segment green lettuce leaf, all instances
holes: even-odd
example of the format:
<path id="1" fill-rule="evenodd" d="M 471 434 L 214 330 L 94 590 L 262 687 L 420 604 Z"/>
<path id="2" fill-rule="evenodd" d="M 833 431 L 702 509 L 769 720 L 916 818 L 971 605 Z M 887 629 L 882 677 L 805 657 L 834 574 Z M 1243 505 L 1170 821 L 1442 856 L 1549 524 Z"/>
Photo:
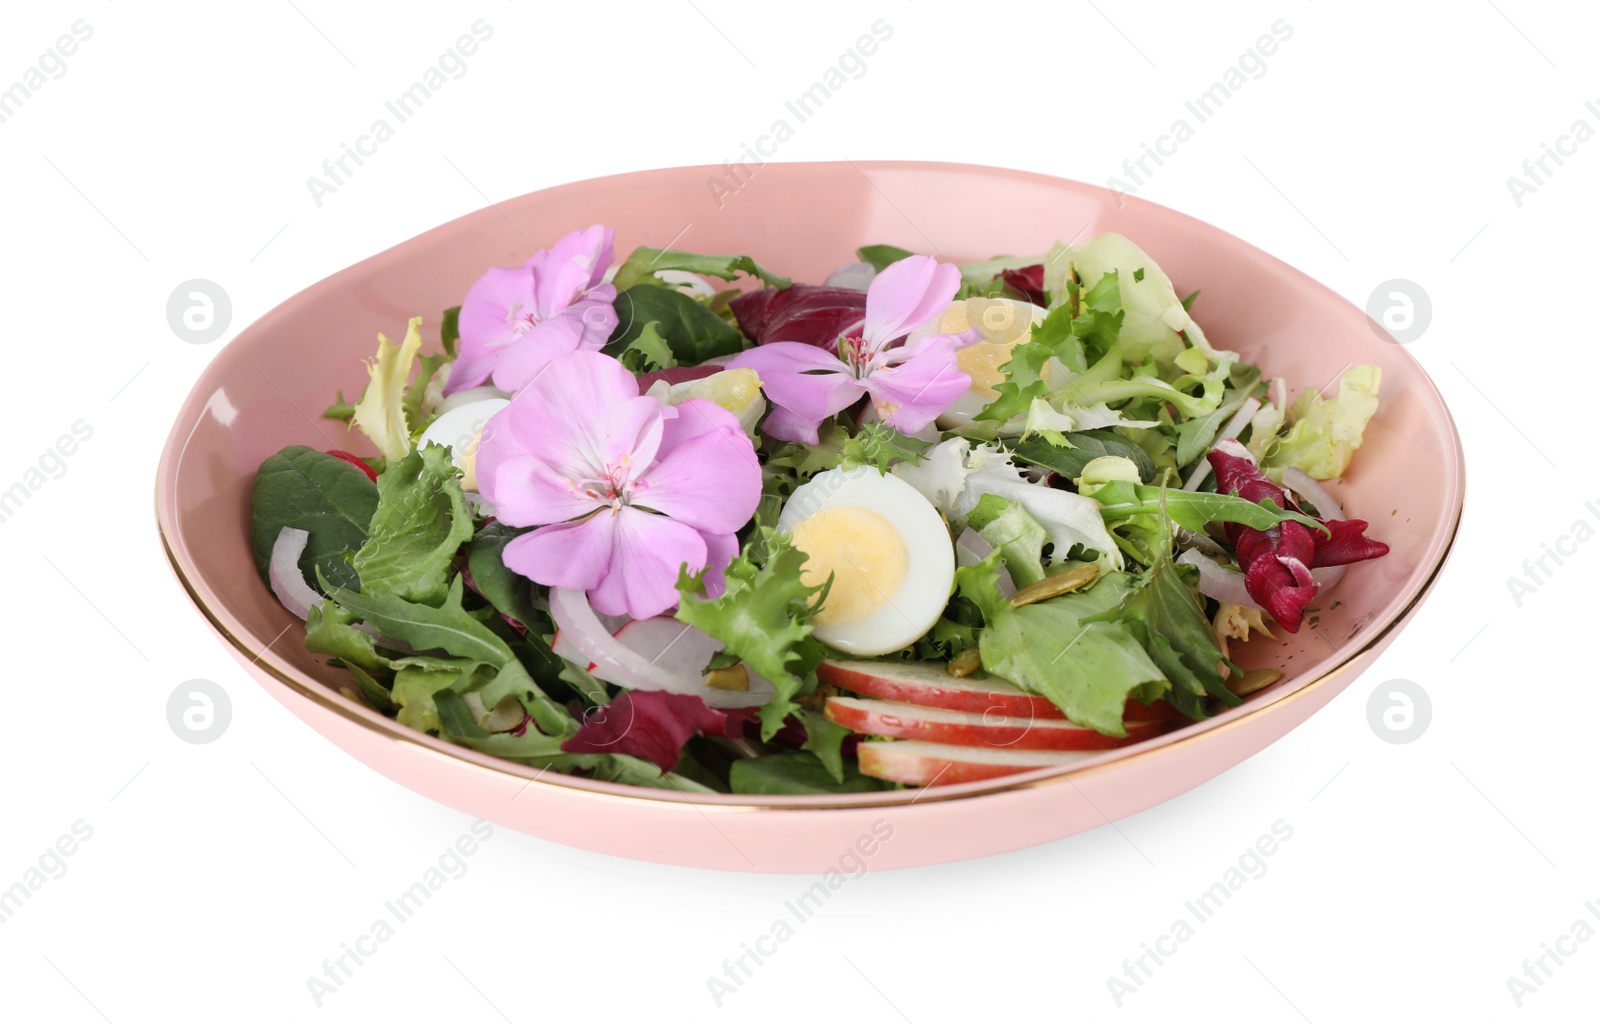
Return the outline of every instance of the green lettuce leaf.
<path id="1" fill-rule="evenodd" d="M 412 317 L 403 340 L 398 347 L 380 332 L 376 358 L 369 366 L 370 381 L 353 412 L 354 423 L 371 439 L 386 459 L 396 460 L 404 457 L 411 447 L 410 432 L 405 407 L 406 390 L 421 343 L 420 329 L 421 317 Z"/>
<path id="2" fill-rule="evenodd" d="M 994 494 L 985 494 L 967 516 L 967 526 L 977 531 L 982 538 L 1000 552 L 1002 561 L 1018 589 L 1045 579 L 1043 548 L 1050 539 L 1044 529 L 1023 506 Z"/>
<path id="3" fill-rule="evenodd" d="M 1126 736 L 1122 714 L 1130 694 L 1151 700 L 1169 688 L 1164 675 L 1137 637 L 1120 621 L 1108 621 L 1105 614 L 1118 608 L 1136 587 L 1134 576 L 1113 571 L 1084 590 L 1014 609 L 1004 602 L 991 601 L 979 643 L 984 670 L 1053 701 L 1072 722 L 1112 736 Z"/>
<path id="4" fill-rule="evenodd" d="M 457 550 L 473 536 L 473 518 L 461 488 L 460 473 L 451 462 L 449 448 L 431 444 L 390 463 L 377 481 L 379 501 L 369 527 L 367 541 L 354 556 L 353 565 L 360 579 L 362 592 L 369 596 L 391 595 L 432 605 L 443 599 Z"/>
<path id="5" fill-rule="evenodd" d="M 265 579 L 273 547 L 284 526 L 305 530 L 309 536 L 299 564 L 308 581 L 314 584 L 320 575 L 339 587 L 355 588 L 360 580 L 349 558 L 366 543 L 368 527 L 378 503 L 378 490 L 361 470 L 343 460 L 303 446 L 290 446 L 265 460 L 256 474 L 251 497 L 251 540 L 258 570 Z"/>
<path id="6" fill-rule="evenodd" d="M 1338 477 L 1347 469 L 1354 451 L 1360 447 L 1365 427 L 1378 409 L 1381 368 L 1374 365 L 1358 365 L 1341 375 L 1337 396 L 1326 400 L 1309 390 L 1302 393 L 1291 408 L 1289 415 L 1292 426 L 1269 451 L 1263 464 L 1268 470 L 1279 470 L 1294 465 L 1320 481 Z"/>
<path id="7" fill-rule="evenodd" d="M 636 374 L 676 367 L 678 363 L 670 347 L 659 332 L 659 325 L 655 320 L 645 324 L 639 334 L 616 356 L 624 366 Z"/>
<path id="8" fill-rule="evenodd" d="M 754 672 L 772 682 L 776 692 L 761 709 L 762 738 L 769 741 L 796 707 L 794 697 L 813 691 L 816 685 L 815 669 L 825 656 L 824 646 L 811 635 L 812 601 L 824 599 L 827 587 L 808 587 L 800 576 L 807 558 L 786 535 L 758 528 L 760 548 L 764 551 L 764 563 L 758 565 L 753 557 L 758 541 L 753 539 L 739 558 L 734 559 L 726 572 L 726 592 L 714 599 L 705 597 L 704 573 L 693 576 L 684 571 L 677 586 L 682 596 L 676 617 L 720 640 L 726 649 L 741 658 Z"/>

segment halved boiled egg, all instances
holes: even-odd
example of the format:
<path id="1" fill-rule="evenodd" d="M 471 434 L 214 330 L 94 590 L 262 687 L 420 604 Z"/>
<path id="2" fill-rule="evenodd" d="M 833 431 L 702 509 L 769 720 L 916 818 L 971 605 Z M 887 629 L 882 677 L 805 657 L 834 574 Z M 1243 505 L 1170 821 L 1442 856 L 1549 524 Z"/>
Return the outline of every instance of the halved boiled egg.
<path id="1" fill-rule="evenodd" d="M 476 491 L 475 464 L 476 453 L 484 429 L 489 419 L 509 405 L 509 398 L 485 398 L 456 405 L 438 416 L 420 436 L 419 448 L 432 443 L 450 447 L 452 462 L 463 474 L 462 486 L 465 491 Z"/>
<path id="2" fill-rule="evenodd" d="M 968 392 L 956 399 L 937 420 L 938 426 L 948 429 L 969 425 L 984 407 L 999 396 L 995 386 L 1006 380 L 1001 368 L 1008 362 L 1015 347 L 1029 340 L 1033 328 L 1043 321 L 1049 311 L 1029 302 L 999 297 L 974 297 L 952 302 L 939 316 L 910 334 L 908 344 L 930 335 L 962 333 L 976 327 L 983 338 L 957 352 L 958 367 L 973 380 Z"/>
<path id="3" fill-rule="evenodd" d="M 825 599 L 812 619 L 816 638 L 840 651 L 863 656 L 886 654 L 907 647 L 928 631 L 941 616 L 950 596 L 955 568 L 953 545 L 947 526 L 933 505 L 912 486 L 871 466 L 821 472 L 796 490 L 784 506 L 777 524 L 808 557 L 802 579 L 815 587 L 833 578 Z"/>

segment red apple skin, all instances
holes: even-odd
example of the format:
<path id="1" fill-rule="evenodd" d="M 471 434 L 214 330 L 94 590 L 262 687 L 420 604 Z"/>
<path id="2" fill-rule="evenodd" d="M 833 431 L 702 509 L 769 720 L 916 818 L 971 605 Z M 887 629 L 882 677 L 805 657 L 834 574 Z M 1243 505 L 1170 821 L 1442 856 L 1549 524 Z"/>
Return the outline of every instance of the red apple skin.
<path id="1" fill-rule="evenodd" d="M 863 774 L 888 781 L 923 787 L 981 781 L 1036 770 L 1040 765 L 1012 765 L 966 762 L 925 754 L 908 754 L 903 751 L 905 744 L 893 742 L 863 742 L 857 752 L 859 769 Z"/>
<path id="2" fill-rule="evenodd" d="M 925 673 L 927 681 L 898 678 L 873 671 L 883 664 L 863 661 L 828 660 L 817 667 L 819 680 L 845 690 L 875 698 L 976 713 L 1004 715 L 1026 719 L 1065 720 L 1065 714 L 1047 698 L 1027 693 L 1011 684 L 997 680 L 956 679 L 939 670 Z M 1147 706 L 1130 697 L 1124 712 L 1124 723 L 1172 721 L 1183 716 L 1164 699 Z"/>
<path id="3" fill-rule="evenodd" d="M 1167 731 L 1168 722 L 1146 722 L 1129 724 L 1126 737 L 1109 736 L 1091 729 L 1076 727 L 1061 720 L 1032 720 L 1028 718 L 967 712 L 971 721 L 940 721 L 937 716 L 917 717 L 919 706 L 870 700 L 859 701 L 829 698 L 824 712 L 830 720 L 860 734 L 893 737 L 956 745 L 1025 750 L 1075 751 L 1112 749 L 1130 745 Z"/>

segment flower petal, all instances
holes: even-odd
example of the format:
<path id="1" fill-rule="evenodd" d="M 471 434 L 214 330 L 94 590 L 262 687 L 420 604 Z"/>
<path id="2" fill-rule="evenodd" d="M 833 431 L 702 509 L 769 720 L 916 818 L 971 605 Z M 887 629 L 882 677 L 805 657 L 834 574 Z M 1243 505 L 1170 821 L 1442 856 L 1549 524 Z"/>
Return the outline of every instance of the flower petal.
<path id="1" fill-rule="evenodd" d="M 609 511 L 603 510 L 581 521 L 544 526 L 510 541 L 503 550 L 502 559 L 508 568 L 541 585 L 588 591 L 604 582 L 612 568 L 618 517 Z"/>
<path id="2" fill-rule="evenodd" d="M 535 304 L 541 320 L 551 318 L 565 309 L 585 290 L 599 283 L 612 259 L 613 231 L 597 224 L 585 229 L 569 233 L 549 249 L 536 251 L 524 265 L 533 273 Z"/>
<path id="3" fill-rule="evenodd" d="M 951 302 L 960 286 L 960 271 L 952 264 L 942 264 L 928 256 L 911 256 L 890 265 L 874 278 L 867 291 L 864 336 L 874 348 L 880 349 L 934 318 Z"/>
<path id="4" fill-rule="evenodd" d="M 726 589 L 725 572 L 729 564 L 739 553 L 740 547 L 737 535 L 731 534 L 701 534 L 707 546 L 707 557 L 704 581 L 707 598 L 714 599 L 723 595 Z"/>
<path id="5" fill-rule="evenodd" d="M 743 527 L 751 518 L 760 499 L 763 477 L 755 451 L 735 416 L 707 399 L 692 399 L 676 405 L 677 418 L 665 423 L 658 458 L 641 476 L 633 500 L 706 533 L 732 533 Z"/>
<path id="6" fill-rule="evenodd" d="M 555 359 L 582 350 L 582 321 L 564 314 L 537 324 L 515 339 L 488 354 L 493 358 L 492 378 L 495 386 L 504 391 L 517 392 L 529 385 Z"/>
<path id="7" fill-rule="evenodd" d="M 563 477 L 534 455 L 519 454 L 494 461 L 492 475 L 479 463 L 479 484 L 484 497 L 494 506 L 496 517 L 512 526 L 538 526 L 561 522 L 583 516 L 605 505 L 603 500 L 583 493 L 569 478 Z"/>
<path id="8" fill-rule="evenodd" d="M 528 386 L 515 396 L 508 408 L 490 419 L 479 447 L 478 466 L 493 478 L 497 462 L 514 454 L 533 452 L 558 473 L 573 479 L 600 476 L 613 456 L 632 449 L 639 438 L 618 433 L 632 426 L 643 428 L 648 410 L 660 407 L 658 402 L 638 396 L 636 378 L 617 361 L 601 354 L 579 351 L 550 362 Z"/>
<path id="9" fill-rule="evenodd" d="M 837 355 L 815 346 L 794 342 L 778 342 L 747 350 L 725 361 L 724 366 L 731 368 L 749 367 L 756 370 L 761 379 L 764 392 L 774 404 L 788 411 L 797 423 L 809 423 L 813 444 L 817 424 L 853 404 L 863 392 L 863 387 Z"/>
<path id="10" fill-rule="evenodd" d="M 957 339 L 952 336 L 934 336 L 920 344 L 914 354 L 895 365 L 881 365 L 868 375 L 865 382 L 879 416 L 890 426 L 904 433 L 913 433 L 924 428 L 970 388 L 972 379 L 959 368 L 956 358 Z"/>
<path id="11" fill-rule="evenodd" d="M 706 564 L 707 546 L 700 533 L 689 526 L 666 517 L 626 507 L 614 513 L 604 512 L 598 514 L 612 519 L 614 523 L 610 563 L 605 576 L 589 591 L 590 602 L 599 613 L 610 615 L 627 614 L 637 620 L 664 613 L 678 604 L 679 593 L 675 586 L 685 565 L 690 573 L 699 572 Z"/>
<path id="12" fill-rule="evenodd" d="M 532 275 L 526 269 L 493 267 L 489 269 L 469 290 L 463 301 L 459 318 L 460 348 L 446 390 L 452 392 L 480 385 L 490 377 L 502 347 L 519 336 L 525 329 L 515 325 L 522 316 L 533 312 L 534 292 Z"/>

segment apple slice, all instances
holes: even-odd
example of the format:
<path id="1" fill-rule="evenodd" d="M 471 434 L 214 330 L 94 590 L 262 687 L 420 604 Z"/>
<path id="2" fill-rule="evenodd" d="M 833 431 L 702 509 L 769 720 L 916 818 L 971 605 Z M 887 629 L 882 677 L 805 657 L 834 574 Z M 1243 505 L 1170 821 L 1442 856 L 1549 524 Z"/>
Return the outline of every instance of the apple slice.
<path id="1" fill-rule="evenodd" d="M 1062 719 L 1031 719 L 1026 717 L 964 711 L 899 702 L 830 696 L 826 704 L 826 716 L 835 723 L 865 735 L 887 736 L 960 745 L 1039 750 L 1100 750 L 1126 746 L 1166 731 L 1167 722 L 1140 722 L 1128 724 L 1126 737 L 1109 736 Z"/>
<path id="2" fill-rule="evenodd" d="M 863 742 L 857 749 L 859 769 L 863 774 L 884 780 L 918 786 L 945 785 L 990 779 L 1047 767 L 1065 768 L 1096 755 L 1092 752 L 1025 750 L 1010 748 L 962 746 L 913 740 Z"/>
<path id="3" fill-rule="evenodd" d="M 1051 700 L 1028 692 L 995 676 L 984 679 L 951 676 L 941 662 L 885 662 L 830 659 L 818 666 L 817 673 L 822 681 L 853 692 L 882 699 L 983 714 L 996 714 L 1031 719 L 1065 720 L 1064 714 Z M 1130 698 L 1123 717 L 1127 723 L 1172 720 L 1181 714 L 1163 699 L 1148 706 Z"/>

